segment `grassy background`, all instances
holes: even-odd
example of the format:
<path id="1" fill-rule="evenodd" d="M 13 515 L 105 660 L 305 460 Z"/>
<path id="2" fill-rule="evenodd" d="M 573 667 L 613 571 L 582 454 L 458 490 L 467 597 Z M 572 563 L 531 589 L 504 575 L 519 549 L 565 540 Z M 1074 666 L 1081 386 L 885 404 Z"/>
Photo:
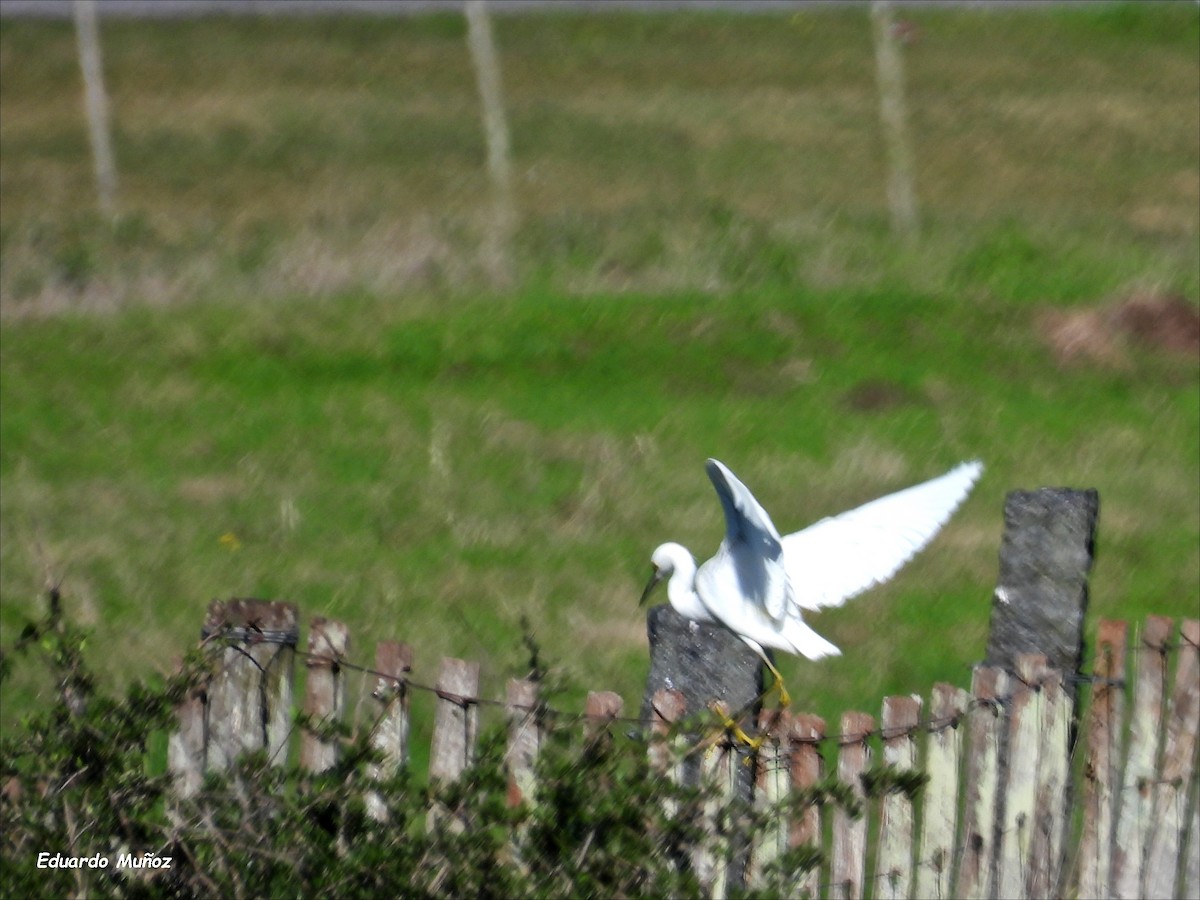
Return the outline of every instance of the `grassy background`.
<path id="1" fill-rule="evenodd" d="M 354 659 L 369 662 L 376 637 L 399 637 L 417 647 L 416 678 L 432 684 L 442 654 L 481 660 L 487 694 L 523 670 L 522 617 L 571 685 L 558 705 L 577 709 L 586 689 L 617 689 L 635 709 L 647 670 L 643 617 L 634 606 L 655 544 L 677 538 L 706 558 L 723 533 L 719 508 L 701 465 L 712 454 L 732 465 L 786 532 L 979 455 L 989 470 L 947 531 L 893 583 L 813 622 L 846 653 L 828 662 L 782 661 L 798 706 L 830 717 L 944 680 L 963 684 L 983 651 L 1006 491 L 1049 484 L 1099 488 L 1103 512 L 1090 616 L 1195 615 L 1200 583 L 1200 395 L 1195 359 L 1118 341 L 1114 353 L 1061 366 L 1043 339 L 1048 309 L 1095 309 L 1140 291 L 1200 296 L 1200 13 L 1192 3 L 1024 11 L 912 10 L 921 39 L 904 50 L 924 228 L 916 244 L 889 237 L 869 27 L 864 9 L 771 15 L 539 15 L 497 19 L 520 208 L 514 289 L 492 291 L 478 259 L 488 206 L 477 99 L 459 17 L 103 22 L 121 184 L 116 223 L 96 218 L 73 37 L 69 24 L 0 20 L 0 626 L 5 646 L 39 608 L 46 577 L 62 578 L 69 611 L 94 629 L 93 649 L 113 683 L 166 668 L 193 638 L 211 596 L 278 597 L 351 624 Z M 0 723 L 9 724 L 51 688 L 26 671 L 5 684 Z"/>

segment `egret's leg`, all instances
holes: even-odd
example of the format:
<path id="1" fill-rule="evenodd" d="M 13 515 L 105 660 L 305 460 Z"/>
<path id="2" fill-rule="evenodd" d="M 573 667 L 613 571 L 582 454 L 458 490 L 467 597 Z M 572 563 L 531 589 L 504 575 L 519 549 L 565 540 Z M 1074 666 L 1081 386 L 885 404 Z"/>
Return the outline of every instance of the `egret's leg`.
<path id="1" fill-rule="evenodd" d="M 757 650 L 758 653 L 767 667 L 775 678 L 775 683 L 762 694 L 764 698 L 773 690 L 778 690 L 780 699 L 780 705 L 785 708 L 789 706 L 791 702 L 791 698 L 784 685 L 782 675 L 776 667 L 771 661 L 765 652 Z"/>

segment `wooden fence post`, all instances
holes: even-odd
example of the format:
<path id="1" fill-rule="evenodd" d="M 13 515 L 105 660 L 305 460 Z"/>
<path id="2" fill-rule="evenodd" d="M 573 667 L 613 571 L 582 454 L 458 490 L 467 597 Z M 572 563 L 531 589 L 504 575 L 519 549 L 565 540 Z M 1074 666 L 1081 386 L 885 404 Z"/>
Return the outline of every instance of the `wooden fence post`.
<path id="1" fill-rule="evenodd" d="M 1179 850 L 1183 845 L 1187 820 L 1186 810 L 1189 787 L 1193 780 L 1200 716 L 1200 620 L 1187 620 L 1182 623 L 1179 656 L 1166 731 L 1161 772 L 1154 786 L 1154 823 L 1146 860 L 1143 893 L 1144 897 L 1189 896 L 1186 892 L 1176 893 L 1175 888 Z M 1200 808 L 1200 798 L 1193 797 L 1193 808 Z"/>
<path id="2" fill-rule="evenodd" d="M 973 674 L 971 693 L 974 699 L 969 715 L 969 753 L 965 783 L 967 793 L 964 810 L 963 851 L 956 878 L 955 896 L 968 900 L 976 900 L 993 894 L 991 887 L 997 850 L 995 825 L 999 806 L 1000 752 L 1004 722 L 1002 699 L 1008 690 L 1008 676 L 1004 670 L 990 667 L 976 667 Z"/>
<path id="3" fill-rule="evenodd" d="M 1094 673 L 1098 680 L 1093 689 L 1088 738 L 1088 755 L 1084 771 L 1083 803 L 1084 807 L 1083 828 L 1079 851 L 1079 897 L 1106 897 L 1110 895 L 1110 876 L 1113 860 L 1114 825 L 1118 808 L 1122 734 L 1124 721 L 1124 688 L 1127 627 L 1124 621 L 1102 620 L 1099 625 Z"/>
<path id="4" fill-rule="evenodd" d="M 1027 653 L 1043 653 L 1051 667 L 1066 673 L 1078 673 L 1083 653 L 1083 629 L 1087 605 L 1088 577 L 1092 561 L 1099 502 L 1097 491 L 1043 488 L 1032 492 L 1013 491 L 1007 495 L 1004 511 L 1005 526 L 999 557 L 999 574 L 994 594 L 985 664 L 1015 671 L 1017 656 Z"/>
<path id="5" fill-rule="evenodd" d="M 406 681 L 413 664 L 412 650 L 409 645 L 394 641 L 381 641 L 376 646 L 375 669 L 379 673 L 377 683 L 371 695 L 383 707 L 371 735 L 371 746 L 383 756 L 381 760 L 370 765 L 368 772 L 371 778 L 377 781 L 389 779 L 408 763 L 410 726 L 409 717 L 409 699 Z M 387 817 L 386 804 L 377 791 L 369 791 L 366 798 L 368 814 L 377 821 L 385 821 Z"/>
<path id="6" fill-rule="evenodd" d="M 533 802 L 535 793 L 534 771 L 541 741 L 538 702 L 538 683 L 530 680 L 510 679 L 507 685 L 507 710 L 509 721 L 509 733 L 506 759 L 508 774 L 507 803 L 512 807 Z"/>
<path id="7" fill-rule="evenodd" d="M 986 664 L 1015 672 L 1022 654 L 1044 655 L 1050 668 L 1058 671 L 1063 679 L 1079 673 L 1083 656 L 1083 631 L 1088 599 L 1088 576 L 1092 563 L 1100 497 L 1095 490 L 1044 488 L 1033 491 L 1014 491 L 1007 494 L 1004 510 L 1005 525 L 999 556 L 999 574 L 993 596 Z M 1004 790 L 998 796 L 991 846 L 1000 849 L 1001 824 L 1015 822 L 1005 809 L 1010 797 Z M 1007 741 L 1017 733 L 1012 728 L 1002 733 L 999 760 L 999 784 L 1022 785 L 1008 778 L 1009 751 Z M 1069 757 L 1076 737 L 1073 718 L 1068 727 L 1069 739 L 1061 751 Z M 1075 714 L 1078 686 L 1074 686 L 1067 701 L 1068 709 Z M 1062 858 L 1047 863 L 1058 878 L 1063 868 Z M 994 889 L 1003 891 L 1000 880 Z"/>
<path id="8" fill-rule="evenodd" d="M 349 633 L 346 624 L 315 616 L 310 625 L 305 692 L 304 712 L 316 726 L 342 719 L 345 706 L 345 681 L 340 664 L 349 652 Z M 337 762 L 339 746 L 337 739 L 327 740 L 306 727 L 302 735 L 300 751 L 300 768 L 307 772 L 318 773 L 332 767 Z"/>
<path id="9" fill-rule="evenodd" d="M 589 740 L 596 740 L 606 733 L 614 720 L 619 717 L 623 708 L 623 700 L 620 695 L 614 692 L 593 692 L 588 693 L 585 703 L 585 716 L 587 724 L 587 733 Z"/>
<path id="10" fill-rule="evenodd" d="M 478 694 L 480 668 L 478 663 L 452 658 L 443 658 L 436 686 L 438 697 L 429 772 L 431 780 L 455 780 L 469 764 L 473 756 L 476 741 L 478 710 L 475 700 Z"/>
<path id="11" fill-rule="evenodd" d="M 755 805 L 760 812 L 770 813 L 773 809 L 776 818 L 752 848 L 748 880 L 752 887 L 761 888 L 765 885 L 765 869 L 788 849 L 791 829 L 786 817 L 778 813 L 779 806 L 788 797 L 790 782 L 790 753 L 789 736 L 793 723 L 792 714 L 785 710 L 762 710 L 759 717 L 759 731 L 764 740 L 757 753 Z"/>
<path id="12" fill-rule="evenodd" d="M 1155 778 L 1166 681 L 1166 647 L 1171 635 L 1173 620 L 1152 615 L 1147 619 L 1140 643 L 1135 643 L 1137 669 L 1128 753 L 1120 797 L 1112 876 L 1113 896 L 1130 900 L 1141 896 L 1141 872 L 1153 811 L 1153 796 L 1150 786 Z"/>
<path id="13" fill-rule="evenodd" d="M 882 798 L 874 896 L 891 900 L 902 900 L 911 894 L 913 860 L 912 854 L 915 837 L 913 803 L 910 795 L 899 791 L 890 791 Z M 915 737 L 921 709 L 921 699 L 915 696 L 892 696 L 884 699 L 882 708 L 883 762 L 901 772 L 910 772 L 916 768 L 917 752 Z"/>
<path id="14" fill-rule="evenodd" d="M 723 626 L 692 622 L 676 612 L 667 604 L 649 609 L 647 623 L 651 662 L 640 717 L 644 722 L 652 722 L 652 700 L 656 692 L 664 688 L 678 690 L 682 695 L 686 709 L 693 712 L 710 709 L 714 700 L 720 702 L 745 725 L 756 722 L 760 701 L 763 665 L 761 659 L 739 638 Z M 752 766 L 735 766 L 731 797 L 748 806 L 752 800 L 754 773 Z M 730 863 L 727 883 L 732 890 L 743 885 L 748 854 L 740 851 Z M 697 785 L 700 777 L 700 759 L 694 755 L 683 762 L 682 775 L 685 784 Z"/>
<path id="15" fill-rule="evenodd" d="M 232 599 L 210 603 L 202 634 L 206 640 L 219 635 L 225 646 L 218 671 L 209 687 L 206 716 L 208 741 L 207 764 L 209 769 L 224 770 L 240 753 L 265 749 L 273 765 L 283 766 L 287 761 L 287 739 L 291 728 L 294 650 L 298 639 L 298 616 L 295 604 L 248 599 Z"/>
<path id="16" fill-rule="evenodd" d="M 794 716 L 789 736 L 791 749 L 790 771 L 793 788 L 798 791 L 807 791 L 820 782 L 824 774 L 819 745 L 825 739 L 826 723 L 822 718 L 807 713 Z M 790 837 L 790 847 L 810 846 L 819 848 L 822 838 L 820 805 L 814 802 L 806 805 L 804 812 L 793 824 Z M 820 896 L 821 866 L 815 866 L 799 876 L 796 891 L 798 895 L 813 898 Z"/>
<path id="17" fill-rule="evenodd" d="M 191 688 L 183 701 L 175 708 L 180 728 L 168 738 L 168 768 L 172 775 L 174 793 L 180 798 L 193 797 L 200 789 L 207 766 L 207 736 L 206 731 L 207 689 L 201 686 Z"/>
<path id="18" fill-rule="evenodd" d="M 678 736 L 673 743 L 670 739 L 670 732 L 684 717 L 686 710 L 684 698 L 680 691 L 664 688 L 655 692 L 651 705 L 649 761 L 653 768 L 675 784 L 682 783 L 682 765 L 674 759 L 683 739 Z M 663 804 L 667 814 L 673 817 L 678 811 L 674 801 L 668 800 Z"/>
<path id="19" fill-rule="evenodd" d="M 869 768 L 871 753 L 867 740 L 876 726 L 872 716 L 859 712 L 846 712 L 841 718 L 838 761 L 838 779 L 851 790 L 862 807 L 862 815 L 855 819 L 840 805 L 835 808 L 833 818 L 833 839 L 830 896 L 839 900 L 860 900 L 864 895 L 864 881 L 866 869 L 867 803 L 861 776 Z"/>
<path id="20" fill-rule="evenodd" d="M 925 764 L 929 779 L 924 792 L 924 810 L 915 897 L 948 897 L 952 895 L 953 866 L 958 855 L 955 842 L 963 744 L 961 722 L 965 716 L 968 699 L 967 691 L 944 683 L 938 683 L 933 686 L 929 732 L 926 744 Z"/>

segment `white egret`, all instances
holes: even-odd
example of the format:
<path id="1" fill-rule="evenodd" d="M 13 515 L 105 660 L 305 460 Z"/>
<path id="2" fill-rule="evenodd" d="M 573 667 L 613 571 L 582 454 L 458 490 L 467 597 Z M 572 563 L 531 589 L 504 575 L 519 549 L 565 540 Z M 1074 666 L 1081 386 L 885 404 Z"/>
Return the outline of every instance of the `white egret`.
<path id="1" fill-rule="evenodd" d="M 723 463 L 709 458 L 705 467 L 720 499 L 726 519 L 726 534 L 715 556 L 697 568 L 693 555 L 679 543 L 663 543 L 652 554 L 654 572 L 639 602 L 644 603 L 659 582 L 668 578 L 667 593 L 672 608 L 690 620 L 719 623 L 737 635 L 762 658 L 775 677 L 782 705 L 791 703 L 780 674 L 763 648 L 777 649 L 816 660 L 841 651 L 803 622 L 802 611 L 834 607 L 891 577 L 933 538 L 970 491 L 984 469 L 980 461 L 965 462 L 940 477 L 875 500 L 850 511 L 821 520 L 802 531 L 781 537 L 767 512 L 748 489 Z"/>

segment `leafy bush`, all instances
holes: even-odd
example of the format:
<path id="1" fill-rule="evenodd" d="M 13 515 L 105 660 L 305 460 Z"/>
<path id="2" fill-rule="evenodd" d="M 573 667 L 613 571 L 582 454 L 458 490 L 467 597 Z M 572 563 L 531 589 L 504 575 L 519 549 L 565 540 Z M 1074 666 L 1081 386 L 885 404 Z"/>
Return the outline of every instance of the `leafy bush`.
<path id="1" fill-rule="evenodd" d="M 569 725 L 546 727 L 537 762 L 537 790 L 532 803 L 509 804 L 503 733 L 485 735 L 471 767 L 455 782 L 419 786 L 406 770 L 385 783 L 370 779 L 367 765 L 378 760 L 366 736 L 343 735 L 343 752 L 334 768 L 317 775 L 271 764 L 264 752 L 243 756 L 225 773 L 208 775 L 195 797 L 175 797 L 169 773 L 153 773 L 147 761 L 147 737 L 172 730 L 174 708 L 207 673 L 208 662 L 199 651 L 162 688 L 135 684 L 120 699 L 102 695 L 83 660 L 84 635 L 63 621 L 56 592 L 49 617 L 26 628 L 17 643 L 0 661 L 0 678 L 9 675 L 14 655 L 40 650 L 57 684 L 54 706 L 29 718 L 0 743 L 0 896 L 137 897 L 374 896 L 400 888 L 408 896 L 550 897 L 571 896 L 701 896 L 701 885 L 686 860 L 706 840 L 727 841 L 765 827 L 769 814 L 735 802 L 723 809 L 709 837 L 700 825 L 710 789 L 676 785 L 645 763 L 649 746 L 641 736 L 583 732 Z M 760 890 L 768 897 L 784 890 L 784 877 L 820 863 L 820 852 L 804 847 L 777 859 Z M 848 790 L 830 785 L 817 788 L 819 798 L 854 805 Z M 82 867 L 38 867 L 41 862 L 83 858 Z M 381 799 L 383 814 L 373 818 L 365 798 L 369 792 Z"/>

